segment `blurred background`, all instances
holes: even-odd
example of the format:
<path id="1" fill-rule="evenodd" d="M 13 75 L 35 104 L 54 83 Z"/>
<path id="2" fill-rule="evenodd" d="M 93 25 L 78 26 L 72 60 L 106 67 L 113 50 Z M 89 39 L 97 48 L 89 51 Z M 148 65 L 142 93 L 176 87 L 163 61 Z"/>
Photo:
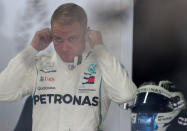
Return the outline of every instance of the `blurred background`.
<path id="1" fill-rule="evenodd" d="M 138 86 L 144 82 L 149 81 L 170 80 L 182 91 L 187 99 L 187 86 L 186 82 L 187 78 L 187 29 L 187 18 L 185 14 L 187 10 L 187 1 L 183 0 L 178 1 L 176 0 L 156 0 L 152 1 L 148 0 L 135 0 L 134 2 L 131 0 L 103 0 L 102 2 L 98 0 L 91 1 L 79 0 L 78 2 L 75 0 L 68 0 L 65 2 L 74 2 L 84 7 L 87 13 L 88 13 L 89 25 L 92 29 L 96 29 L 102 32 L 104 41 L 107 46 L 112 52 L 126 67 L 130 75 L 133 71 L 133 79 L 137 86 Z M 59 5 L 63 3 L 62 1 L 54 0 L 21 0 L 17 1 L 7 0 L 0 0 L 0 46 L 1 44 L 0 53 L 0 71 L 2 71 L 7 65 L 10 59 L 14 57 L 19 52 L 30 42 L 35 32 L 40 29 L 50 26 L 50 18 L 52 13 Z M 0 130 L 5 131 L 12 131 L 17 123 L 20 114 L 26 98 L 17 102 L 0 102 Z M 129 112 L 121 110 L 116 104 L 112 103 L 109 111 L 109 115 L 106 120 L 105 125 L 105 129 L 108 131 L 121 131 L 125 129 L 126 131 L 130 130 L 130 119 Z M 53 50 L 52 46 L 45 51 L 50 54 Z M 132 45 L 133 47 L 133 53 L 132 50 Z"/>
<path id="2" fill-rule="evenodd" d="M 90 28 L 96 30 L 100 30 L 103 36 L 104 43 L 111 51 L 125 66 L 131 77 L 132 71 L 132 58 L 133 18 L 133 6 L 134 2 L 131 0 L 97 0 L 91 1 L 87 0 L 68 0 L 64 1 L 54 0 L 21 0 L 17 1 L 9 0 L 0 0 L 0 47 L 0 72 L 6 67 L 11 58 L 12 58 L 19 52 L 29 44 L 35 32 L 43 28 L 50 27 L 50 18 L 53 12 L 57 7 L 65 2 L 72 2 L 76 3 L 81 6 L 85 9 L 88 15 L 88 24 Z M 17 123 L 21 113 L 24 103 L 27 98 L 23 98 L 25 99 L 14 102 L 0 102 L 0 131 L 13 131 Z M 130 131 L 130 111 L 125 111 L 119 107 L 119 105 L 112 103 L 110 107 L 109 112 L 104 125 L 104 129 L 108 131 L 125 131 Z M 51 46 L 42 53 L 53 53 L 53 47 L 51 43 Z M 23 121 L 26 119 L 31 121 L 31 114 L 28 113 Z"/>
<path id="3" fill-rule="evenodd" d="M 136 0 L 134 10 L 134 24 L 133 47 L 133 78 L 136 84 L 139 85 L 146 81 L 150 81 L 169 80 L 173 82 L 179 90 L 183 92 L 187 99 L 187 37 L 187 18 L 186 14 L 187 10 L 187 1 L 185 0 L 140 0 Z"/>

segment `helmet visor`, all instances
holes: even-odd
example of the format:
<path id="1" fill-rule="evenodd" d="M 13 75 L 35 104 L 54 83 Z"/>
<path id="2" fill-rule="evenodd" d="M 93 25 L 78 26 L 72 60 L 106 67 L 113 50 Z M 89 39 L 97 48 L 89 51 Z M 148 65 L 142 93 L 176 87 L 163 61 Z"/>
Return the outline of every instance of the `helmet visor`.
<path id="1" fill-rule="evenodd" d="M 149 92 L 141 92 L 143 93 L 139 93 L 136 98 L 134 108 L 133 106 L 132 112 L 136 112 L 134 113 L 140 112 L 144 113 L 144 112 L 148 113 L 149 112 L 155 113 L 164 112 L 169 112 L 173 110 L 173 108 L 169 98 L 167 98 L 167 97 L 160 94 Z"/>

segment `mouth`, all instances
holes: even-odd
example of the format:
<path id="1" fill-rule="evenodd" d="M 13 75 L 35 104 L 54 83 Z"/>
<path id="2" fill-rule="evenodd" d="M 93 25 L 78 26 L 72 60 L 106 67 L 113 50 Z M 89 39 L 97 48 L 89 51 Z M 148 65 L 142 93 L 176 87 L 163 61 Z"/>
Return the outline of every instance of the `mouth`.
<path id="1" fill-rule="evenodd" d="M 61 54 L 61 59 L 65 62 L 73 62 L 74 61 L 74 57 L 71 53 L 71 55 L 68 53 L 65 53 Z"/>

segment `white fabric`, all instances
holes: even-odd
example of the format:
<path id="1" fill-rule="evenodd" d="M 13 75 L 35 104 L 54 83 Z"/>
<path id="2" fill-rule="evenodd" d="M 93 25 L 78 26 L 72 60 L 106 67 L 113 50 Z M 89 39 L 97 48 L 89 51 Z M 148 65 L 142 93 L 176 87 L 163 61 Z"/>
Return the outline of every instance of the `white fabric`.
<path id="1" fill-rule="evenodd" d="M 113 101 L 120 104 L 134 99 L 136 92 L 136 87 L 125 70 L 114 56 L 110 54 L 104 45 L 96 45 L 93 50 L 86 49 L 82 57 L 82 63 L 79 65 L 75 65 L 75 69 L 71 70 L 66 65 L 55 52 L 53 56 L 44 56 L 46 55 L 37 56 L 38 52 L 30 46 L 26 48 L 14 58 L 10 62 L 6 69 L 0 74 L 0 101 L 13 101 L 19 99 L 28 94 L 33 94 L 33 131 L 96 131 L 100 124 L 100 120 L 104 120 L 106 115 L 111 101 Z M 99 111 L 101 108 L 101 114 Z M 100 99 L 101 101 L 101 107 L 100 104 Z"/>

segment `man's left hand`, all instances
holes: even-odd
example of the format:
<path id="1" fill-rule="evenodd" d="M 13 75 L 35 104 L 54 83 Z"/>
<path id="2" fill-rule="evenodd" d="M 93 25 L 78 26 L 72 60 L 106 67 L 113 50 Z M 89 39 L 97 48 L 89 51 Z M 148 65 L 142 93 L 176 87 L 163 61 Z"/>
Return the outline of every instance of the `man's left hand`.
<path id="1" fill-rule="evenodd" d="M 88 41 L 88 44 L 89 42 L 91 48 L 95 47 L 96 45 L 103 44 L 103 42 L 101 32 L 93 30 L 88 30 L 86 36 L 86 41 Z"/>

